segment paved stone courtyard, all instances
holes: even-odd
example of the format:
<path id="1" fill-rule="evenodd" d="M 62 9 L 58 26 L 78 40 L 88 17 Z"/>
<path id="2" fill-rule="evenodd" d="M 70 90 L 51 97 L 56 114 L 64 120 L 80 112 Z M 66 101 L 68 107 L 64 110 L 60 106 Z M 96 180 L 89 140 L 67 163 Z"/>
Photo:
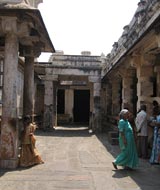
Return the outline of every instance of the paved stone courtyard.
<path id="1" fill-rule="evenodd" d="M 99 134 L 97 135 L 89 133 L 87 128 L 82 126 L 76 127 L 56 127 L 56 130 L 48 132 L 44 132 L 39 130 L 36 131 L 37 147 L 41 155 L 45 162 L 44 164 L 24 169 L 25 168 L 19 168 L 15 170 L 0 170 L 0 190 L 72 190 L 154 190 L 160 190 L 160 182 L 159 178 L 160 174 L 160 165 L 150 165 L 147 160 L 140 160 L 140 164 L 138 169 L 134 171 L 127 171 L 119 167 L 119 170 L 114 170 L 111 163 L 115 156 L 118 154 L 119 150 L 118 146 L 112 145 L 107 141 L 107 134 Z"/>

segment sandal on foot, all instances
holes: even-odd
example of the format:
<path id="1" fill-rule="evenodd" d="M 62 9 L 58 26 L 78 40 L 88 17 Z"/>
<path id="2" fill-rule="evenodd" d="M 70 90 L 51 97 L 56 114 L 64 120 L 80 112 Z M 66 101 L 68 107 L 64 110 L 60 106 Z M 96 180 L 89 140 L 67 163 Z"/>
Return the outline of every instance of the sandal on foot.
<path id="1" fill-rule="evenodd" d="M 114 168 L 117 169 L 118 169 L 116 164 L 113 162 L 112 163 Z"/>

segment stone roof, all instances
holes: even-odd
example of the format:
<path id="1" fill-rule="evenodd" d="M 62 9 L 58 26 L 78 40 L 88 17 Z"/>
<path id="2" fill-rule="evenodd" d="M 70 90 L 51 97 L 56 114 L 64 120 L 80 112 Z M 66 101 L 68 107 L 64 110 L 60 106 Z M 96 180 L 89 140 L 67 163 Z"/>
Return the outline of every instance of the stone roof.
<path id="1" fill-rule="evenodd" d="M 36 9 L 34 7 L 30 6 L 31 5 L 27 2 L 29 1 L 23 0 L 11 0 L 13 1 L 9 0 L 1 0 L 0 3 L 0 8 L 2 8 L 6 9 L 4 8 L 9 9 Z"/>

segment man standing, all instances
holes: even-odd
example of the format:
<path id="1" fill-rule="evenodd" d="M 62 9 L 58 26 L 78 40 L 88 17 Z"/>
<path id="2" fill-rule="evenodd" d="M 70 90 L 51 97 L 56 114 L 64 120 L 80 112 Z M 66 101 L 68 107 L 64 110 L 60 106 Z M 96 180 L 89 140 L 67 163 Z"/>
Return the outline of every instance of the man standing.
<path id="1" fill-rule="evenodd" d="M 136 117 L 135 124 L 136 124 L 137 132 L 137 141 L 138 155 L 140 158 L 147 159 L 148 153 L 148 129 L 147 120 L 146 105 L 141 105 L 140 111 L 138 113 Z"/>

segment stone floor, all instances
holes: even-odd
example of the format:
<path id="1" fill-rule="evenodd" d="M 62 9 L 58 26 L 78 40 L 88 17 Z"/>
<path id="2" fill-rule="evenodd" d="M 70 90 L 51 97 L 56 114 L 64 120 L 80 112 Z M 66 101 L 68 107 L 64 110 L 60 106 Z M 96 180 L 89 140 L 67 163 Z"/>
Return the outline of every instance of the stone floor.
<path id="1" fill-rule="evenodd" d="M 154 190 L 160 190 L 160 165 L 150 165 L 147 160 L 141 160 L 138 169 L 133 171 L 128 171 L 119 167 L 119 171 L 114 169 L 111 163 L 115 156 L 118 154 L 119 150 L 118 146 L 112 145 L 108 142 L 106 134 L 99 134 L 97 135 L 89 133 L 87 128 L 83 126 L 75 127 L 66 127 L 58 126 L 55 131 L 45 132 L 38 130 L 36 131 L 37 147 L 45 163 L 41 165 L 37 165 L 29 168 L 18 168 L 15 170 L 0 170 L 0 190 Z"/>

